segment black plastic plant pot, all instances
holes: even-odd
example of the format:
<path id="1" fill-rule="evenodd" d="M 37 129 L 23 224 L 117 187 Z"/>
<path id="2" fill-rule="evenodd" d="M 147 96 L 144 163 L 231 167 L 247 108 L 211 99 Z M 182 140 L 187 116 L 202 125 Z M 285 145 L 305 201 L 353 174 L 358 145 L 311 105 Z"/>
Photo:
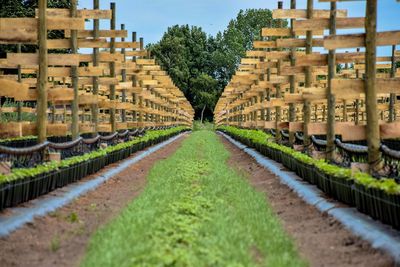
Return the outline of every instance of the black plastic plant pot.
<path id="1" fill-rule="evenodd" d="M 7 183 L 1 183 L 0 186 L 0 210 L 3 210 L 5 208 L 5 204 L 6 196 L 9 185 L 8 181 Z"/>
<path id="2" fill-rule="evenodd" d="M 367 198 L 366 190 L 365 186 L 355 183 L 354 188 L 353 186 L 354 191 L 355 201 L 356 207 L 360 212 L 365 213 L 373 217 L 370 208 L 367 206 L 371 203 L 367 203 L 370 201 Z"/>
<path id="3" fill-rule="evenodd" d="M 331 183 L 331 176 L 322 171 L 318 169 L 315 169 L 315 175 L 314 173 L 315 182 L 316 186 L 328 195 L 331 196 L 332 196 Z M 351 192 L 351 187 L 350 189 L 350 194 Z"/>
<path id="4" fill-rule="evenodd" d="M 286 167 L 286 168 L 291 169 L 292 165 L 291 156 L 287 154 L 282 152 L 281 155 L 282 164 Z"/>
<path id="5" fill-rule="evenodd" d="M 347 179 L 343 177 L 339 177 L 330 175 L 330 180 L 331 196 L 336 199 L 344 203 L 352 206 L 356 206 L 353 187 L 354 187 L 354 183 L 353 180 Z"/>
<path id="6" fill-rule="evenodd" d="M 304 180 L 312 184 L 315 184 L 314 171 L 314 167 L 311 165 L 306 164 L 302 162 L 299 162 L 298 167 L 298 175 Z"/>

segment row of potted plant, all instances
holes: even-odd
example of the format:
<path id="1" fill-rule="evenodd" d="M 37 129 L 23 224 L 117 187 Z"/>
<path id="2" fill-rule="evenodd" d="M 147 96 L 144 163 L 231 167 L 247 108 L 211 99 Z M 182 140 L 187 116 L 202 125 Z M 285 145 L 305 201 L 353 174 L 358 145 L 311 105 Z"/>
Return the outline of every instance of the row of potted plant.
<path id="1" fill-rule="evenodd" d="M 360 211 L 369 215 L 373 218 L 391 225 L 395 228 L 400 229 L 400 186 L 394 179 L 382 178 L 375 178 L 366 173 L 359 172 L 353 173 L 350 169 L 331 164 L 323 160 L 317 160 L 305 154 L 288 147 L 273 142 L 273 137 L 260 130 L 255 130 L 241 129 L 229 126 L 223 126 L 218 129 L 250 147 L 254 148 L 264 155 L 282 164 L 289 169 L 293 171 L 304 180 L 315 185 L 329 196 L 349 205 L 356 207 Z"/>
<path id="2" fill-rule="evenodd" d="M 147 131 L 145 135 L 130 141 L 111 146 L 101 149 L 79 156 L 72 157 L 58 162 L 48 162 L 33 168 L 19 169 L 14 169 L 10 175 L 0 175 L 0 210 L 9 207 L 13 207 L 21 203 L 31 200 L 48 193 L 56 189 L 77 181 L 100 170 L 106 166 L 124 159 L 136 152 L 155 144 L 166 140 L 184 131 L 189 129 L 185 127 L 176 127 L 171 129 Z"/>

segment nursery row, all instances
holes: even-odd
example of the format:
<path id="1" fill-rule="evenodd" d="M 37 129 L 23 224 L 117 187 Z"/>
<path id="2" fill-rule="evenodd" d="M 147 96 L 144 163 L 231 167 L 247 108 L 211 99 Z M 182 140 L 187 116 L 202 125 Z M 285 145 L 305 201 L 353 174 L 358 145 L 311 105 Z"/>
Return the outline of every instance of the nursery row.
<path id="1" fill-rule="evenodd" d="M 218 129 L 250 147 L 254 148 L 262 154 L 282 164 L 289 169 L 293 171 L 304 180 L 315 185 L 329 196 L 349 205 L 355 207 L 360 211 L 395 228 L 400 229 L 400 196 L 400 185 L 395 180 L 385 178 L 377 179 L 366 173 L 360 172 L 354 173 L 349 169 L 328 163 L 324 160 L 317 160 L 305 154 L 288 147 L 273 142 L 273 137 L 260 130 L 253 130 L 241 129 L 229 126 L 223 126 Z"/>
<path id="2" fill-rule="evenodd" d="M 193 132 L 172 156 L 155 164 L 147 178 L 147 185 L 143 192 L 123 210 L 121 214 L 94 234 L 89 244 L 86 256 L 81 266 L 243 266 L 308 266 L 300 257 L 290 237 L 286 233 L 261 192 L 257 192 L 238 171 L 228 165 L 229 153 L 214 132 L 205 130 Z M 256 250 L 257 257 L 253 256 Z"/>
<path id="3" fill-rule="evenodd" d="M 20 169 L 14 169 L 10 175 L 0 175 L 0 210 L 8 207 L 12 207 L 24 202 L 34 199 L 40 196 L 79 180 L 100 170 L 108 165 L 127 158 L 134 153 L 148 147 L 166 140 L 188 129 L 185 127 L 177 127 L 164 130 L 159 130 L 147 131 L 145 135 L 136 139 L 130 141 L 94 151 L 80 156 L 73 157 L 57 162 L 49 162 L 32 168 Z"/>

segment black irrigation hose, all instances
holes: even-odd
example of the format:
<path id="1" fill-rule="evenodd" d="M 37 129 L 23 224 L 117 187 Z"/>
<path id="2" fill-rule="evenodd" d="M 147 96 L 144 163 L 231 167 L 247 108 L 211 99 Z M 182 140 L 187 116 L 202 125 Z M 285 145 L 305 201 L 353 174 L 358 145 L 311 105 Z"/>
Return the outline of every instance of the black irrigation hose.
<path id="1" fill-rule="evenodd" d="M 104 136 L 98 135 L 96 137 L 88 139 L 84 139 L 82 136 L 77 139 L 69 142 L 59 143 L 55 143 L 47 141 L 44 142 L 31 147 L 25 148 L 13 148 L 0 145 L 0 154 L 5 154 L 18 156 L 19 155 L 28 155 L 37 152 L 45 150 L 47 148 L 51 148 L 56 150 L 60 150 L 69 149 L 78 145 L 82 142 L 87 145 L 94 144 L 100 140 L 105 141 L 109 141 L 115 139 L 117 136 L 121 138 L 143 134 L 146 130 L 142 128 L 141 130 L 135 129 L 132 133 L 128 130 L 122 133 L 115 133 L 108 136 Z"/>
<path id="2" fill-rule="evenodd" d="M 314 145 L 318 146 L 319 147 L 325 147 L 327 146 L 327 142 L 326 140 L 318 139 L 313 135 L 312 134 L 311 139 Z"/>
<path id="3" fill-rule="evenodd" d="M 3 146 L 0 146 L 0 154 L 19 155 L 27 155 L 32 154 L 39 151 L 42 151 L 47 148 L 50 143 L 51 142 L 46 141 L 46 142 L 27 148 L 11 148 Z"/>
<path id="4" fill-rule="evenodd" d="M 77 139 L 69 142 L 61 143 L 55 143 L 49 142 L 48 147 L 58 150 L 70 149 L 71 148 L 76 146 L 81 143 L 82 140 L 85 140 L 81 137 L 80 137 Z"/>
<path id="5" fill-rule="evenodd" d="M 118 137 L 123 138 L 127 137 L 128 135 L 129 137 L 130 131 L 128 130 L 125 131 L 121 133 L 118 133 Z"/>
<path id="6" fill-rule="evenodd" d="M 96 137 L 88 139 L 83 139 L 82 142 L 87 145 L 90 145 L 95 143 L 99 141 L 101 137 L 102 136 L 98 135 Z"/>
<path id="7" fill-rule="evenodd" d="M 286 138 L 289 138 L 290 137 L 289 133 L 283 130 L 281 130 L 281 135 Z"/>
<path id="8" fill-rule="evenodd" d="M 381 145 L 381 149 L 380 147 L 381 153 L 382 151 L 385 156 L 388 156 L 393 159 L 400 160 L 400 151 L 390 149 L 390 148 L 385 145 Z"/>
<path id="9" fill-rule="evenodd" d="M 336 139 L 335 142 L 337 146 L 338 147 L 349 153 L 356 154 L 364 154 L 364 155 L 368 154 L 368 147 L 366 146 L 350 144 L 343 143 L 338 139 Z"/>
<path id="10" fill-rule="evenodd" d="M 295 139 L 296 137 L 297 141 L 302 142 L 304 141 L 304 137 L 299 134 L 299 132 L 296 132 L 295 135 Z"/>
<path id="11" fill-rule="evenodd" d="M 112 134 L 108 136 L 100 136 L 100 140 L 105 141 L 110 141 L 114 139 L 116 136 L 117 138 L 118 133 L 113 133 L 115 134 Z"/>

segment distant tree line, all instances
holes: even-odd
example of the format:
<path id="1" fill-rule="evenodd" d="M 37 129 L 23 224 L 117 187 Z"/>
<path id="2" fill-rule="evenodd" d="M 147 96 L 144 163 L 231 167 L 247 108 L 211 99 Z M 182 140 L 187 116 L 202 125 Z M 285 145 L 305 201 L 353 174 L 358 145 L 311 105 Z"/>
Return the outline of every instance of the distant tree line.
<path id="1" fill-rule="evenodd" d="M 185 25 L 178 25 L 170 27 L 158 43 L 149 45 L 148 48 L 157 59 L 159 64 L 167 71 L 175 83 L 183 92 L 192 104 L 196 111 L 196 117 L 199 118 L 203 110 L 206 118 L 212 120 L 214 107 L 223 90 L 231 78 L 246 51 L 252 49 L 253 40 L 261 40 L 261 29 L 265 27 L 276 27 L 278 20 L 272 19 L 272 11 L 265 9 L 249 9 L 244 11 L 240 11 L 236 18 L 230 21 L 226 29 L 215 36 L 208 35 L 200 27 Z M 287 21 L 282 23 L 287 27 Z"/>

